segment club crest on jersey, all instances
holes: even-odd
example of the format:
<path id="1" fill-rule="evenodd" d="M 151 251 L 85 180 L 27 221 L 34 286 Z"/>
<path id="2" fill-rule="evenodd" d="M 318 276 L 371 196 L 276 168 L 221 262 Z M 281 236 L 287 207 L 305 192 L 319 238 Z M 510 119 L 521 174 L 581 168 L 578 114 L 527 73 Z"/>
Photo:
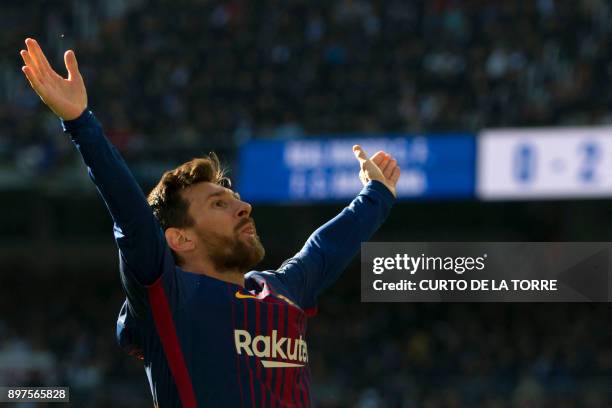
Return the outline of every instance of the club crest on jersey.
<path id="1" fill-rule="evenodd" d="M 308 361 L 307 345 L 301 335 L 298 339 L 286 337 L 278 337 L 277 330 L 273 330 L 271 336 L 258 335 L 253 338 L 249 332 L 245 330 L 236 329 L 234 332 L 234 337 L 237 354 L 242 355 L 243 351 L 246 355 L 259 357 L 263 366 L 267 368 L 290 367 L 303 367 Z"/>

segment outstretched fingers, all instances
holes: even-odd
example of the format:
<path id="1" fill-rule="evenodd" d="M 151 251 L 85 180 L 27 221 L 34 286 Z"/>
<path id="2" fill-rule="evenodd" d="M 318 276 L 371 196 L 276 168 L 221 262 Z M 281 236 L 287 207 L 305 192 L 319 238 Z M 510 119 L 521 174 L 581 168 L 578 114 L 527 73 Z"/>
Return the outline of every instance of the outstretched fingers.
<path id="1" fill-rule="evenodd" d="M 40 74 L 50 76 L 57 75 L 50 65 L 47 59 L 39 45 L 37 41 L 28 37 L 25 42 L 30 56 Z"/>
<path id="2" fill-rule="evenodd" d="M 28 58 L 28 64 L 37 72 L 41 71 L 40 70 L 39 63 L 34 56 L 33 51 L 33 46 L 31 42 L 30 42 L 28 38 L 25 42 L 27 50 L 22 50 L 22 56 L 25 60 L 26 57 Z M 24 55 L 26 56 L 25 58 Z"/>
<path id="3" fill-rule="evenodd" d="M 22 72 L 23 71 L 30 84 L 37 94 L 38 93 L 41 97 L 44 92 L 44 88 L 43 79 L 38 69 L 29 52 L 25 50 L 21 50 L 20 54 L 25 64 L 22 68 Z"/>
<path id="4" fill-rule="evenodd" d="M 21 56 L 26 66 L 31 68 L 32 72 L 36 74 L 38 73 L 38 70 L 35 64 L 35 63 L 28 52 L 29 51 L 23 50 L 20 51 L 20 56 Z"/>
<path id="5" fill-rule="evenodd" d="M 21 50 L 19 53 L 20 56 L 21 54 L 21 60 L 22 58 L 24 64 L 26 64 L 26 66 L 32 68 L 32 69 L 36 69 L 36 66 L 32 60 L 32 56 L 31 58 L 30 55 L 26 50 Z"/>
<path id="6" fill-rule="evenodd" d="M 39 78 L 36 74 L 31 66 L 23 66 L 22 69 L 31 86 L 40 97 L 44 97 L 43 95 L 44 91 L 44 87 Z"/>

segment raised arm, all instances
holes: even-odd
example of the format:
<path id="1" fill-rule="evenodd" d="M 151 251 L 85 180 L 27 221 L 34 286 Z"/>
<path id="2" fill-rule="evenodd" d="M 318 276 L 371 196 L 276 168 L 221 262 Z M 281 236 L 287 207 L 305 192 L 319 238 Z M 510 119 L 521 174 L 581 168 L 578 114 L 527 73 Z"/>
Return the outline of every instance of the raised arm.
<path id="1" fill-rule="evenodd" d="M 361 243 L 368 240 L 386 219 L 395 200 L 397 182 L 400 176 L 400 169 L 395 159 L 384 152 L 377 152 L 370 160 L 360 146 L 354 146 L 353 150 L 361 168 L 359 176 L 364 187 L 357 197 L 341 213 L 318 229 L 310 236 L 301 251 L 282 265 L 277 275 L 293 291 L 304 309 L 313 307 L 317 296 L 339 277 L 350 261 L 359 251 Z"/>
<path id="2" fill-rule="evenodd" d="M 101 126 L 91 111 L 87 110 L 87 94 L 83 79 L 79 71 L 75 55 L 72 50 L 66 51 L 64 58 L 68 74 L 67 78 L 58 75 L 51 67 L 38 43 L 32 39 L 26 39 L 27 50 L 19 52 L 26 64 L 22 69 L 34 90 L 51 110 L 60 117 L 65 131 L 71 135 L 73 142 L 81 154 L 86 165 L 90 176 L 107 206 L 114 222 L 115 237 L 121 252 L 122 272 L 128 272 L 122 279 L 135 279 L 139 284 L 146 285 L 152 283 L 161 275 L 163 262 L 168 253 L 164 238 L 142 191 L 114 146 L 105 137 Z"/>

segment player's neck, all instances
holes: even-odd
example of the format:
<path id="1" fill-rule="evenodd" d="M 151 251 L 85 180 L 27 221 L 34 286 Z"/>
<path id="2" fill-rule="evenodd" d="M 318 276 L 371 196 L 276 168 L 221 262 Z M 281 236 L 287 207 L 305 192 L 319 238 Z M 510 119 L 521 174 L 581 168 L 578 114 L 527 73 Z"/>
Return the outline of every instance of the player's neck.
<path id="1" fill-rule="evenodd" d="M 226 282 L 232 283 L 242 287 L 244 287 L 244 273 L 237 271 L 233 271 L 219 272 L 213 270 L 209 271 L 206 271 L 204 274 L 210 277 Z"/>
<path id="2" fill-rule="evenodd" d="M 230 270 L 220 271 L 215 268 L 209 260 L 199 260 L 198 261 L 186 262 L 181 266 L 182 269 L 189 272 L 208 276 L 212 278 L 231 283 L 244 287 L 244 272 L 237 270 Z"/>

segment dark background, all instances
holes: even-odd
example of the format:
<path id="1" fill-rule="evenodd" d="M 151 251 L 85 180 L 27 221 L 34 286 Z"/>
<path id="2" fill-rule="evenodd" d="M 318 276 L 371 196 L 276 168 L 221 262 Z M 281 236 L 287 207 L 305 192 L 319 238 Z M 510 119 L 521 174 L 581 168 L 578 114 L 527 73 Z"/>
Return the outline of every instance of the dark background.
<path id="1" fill-rule="evenodd" d="M 116 315 L 123 300 L 109 216 L 86 177 L 85 171 L 54 117 L 40 102 L 21 75 L 19 52 L 27 35 L 38 39 L 60 73 L 62 50 L 73 46 L 87 84 L 90 104 L 147 192 L 164 169 L 213 149 L 239 173 L 233 159 L 238 145 L 251 138 L 291 138 L 325 133 L 467 131 L 500 126 L 583 125 L 612 123 L 609 86 L 612 69 L 610 62 L 611 4 L 606 1 L 360 1 L 37 1 L 4 1 L 0 7 L 0 275 L 0 385 L 70 385 L 74 406 L 115 407 L 152 406 L 142 365 L 121 352 L 114 339 Z M 308 339 L 314 382 L 313 392 L 319 407 L 612 407 L 612 334 L 608 304 L 360 304 L 358 263 L 354 261 L 337 284 L 320 298 L 319 315 L 310 322 Z M 532 202 L 420 201 L 399 203 L 373 240 L 382 241 L 611 241 L 610 200 Z M 259 268 L 273 268 L 295 253 L 311 232 L 343 208 L 339 205 L 256 206 L 253 213 L 268 255 Z"/>

